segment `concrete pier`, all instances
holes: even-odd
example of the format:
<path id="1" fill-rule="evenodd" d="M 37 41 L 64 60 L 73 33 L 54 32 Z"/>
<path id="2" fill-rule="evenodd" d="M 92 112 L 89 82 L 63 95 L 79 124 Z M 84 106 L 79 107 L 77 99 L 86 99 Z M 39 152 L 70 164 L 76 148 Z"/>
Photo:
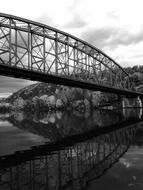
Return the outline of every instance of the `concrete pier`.
<path id="1" fill-rule="evenodd" d="M 139 96 L 136 98 L 129 98 L 123 97 L 122 100 L 122 108 L 142 108 L 142 101 Z"/>

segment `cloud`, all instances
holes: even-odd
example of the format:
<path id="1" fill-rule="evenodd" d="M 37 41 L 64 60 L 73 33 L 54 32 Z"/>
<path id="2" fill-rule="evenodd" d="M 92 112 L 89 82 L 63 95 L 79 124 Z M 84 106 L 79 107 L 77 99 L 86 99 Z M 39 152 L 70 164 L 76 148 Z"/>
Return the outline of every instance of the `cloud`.
<path id="1" fill-rule="evenodd" d="M 70 6 L 69 7 L 70 12 L 71 11 L 75 10 L 78 4 L 82 3 L 82 0 L 77 0 L 79 1 L 75 0 L 72 0 L 72 2 Z"/>
<path id="2" fill-rule="evenodd" d="M 104 52 L 112 58 L 119 64 L 124 67 L 136 65 L 141 65 L 142 63 L 143 56 L 142 52 L 143 42 L 143 37 L 142 35 L 143 31 L 143 27 L 142 27 L 136 31 L 133 32 L 132 30 L 125 28 L 119 27 L 115 27 L 110 27 L 90 28 L 88 28 L 82 32 L 81 37 L 83 39 L 87 42 L 93 45 Z"/>
<path id="3" fill-rule="evenodd" d="M 107 13 L 107 17 L 109 17 L 109 19 L 115 19 L 115 20 L 119 19 L 119 18 L 118 14 L 114 11 L 110 11 Z"/>
<path id="4" fill-rule="evenodd" d="M 113 28 L 90 28 L 88 29 L 81 34 L 81 36 L 82 36 L 84 40 L 100 49 L 104 49 L 105 46 L 107 46 L 109 40 L 116 34 L 116 30 Z"/>
<path id="5" fill-rule="evenodd" d="M 32 81 L 31 81 L 20 79 L 11 78 L 11 77 L 0 76 L 0 94 L 3 93 L 9 93 L 14 92 L 24 87 L 33 83 Z"/>
<path id="6" fill-rule="evenodd" d="M 91 28 L 86 30 L 86 31 L 82 33 L 82 37 L 88 42 L 96 46 L 97 48 L 102 49 L 110 48 L 112 50 L 118 48 L 119 45 L 125 46 L 137 44 L 143 41 L 143 35 L 142 37 L 143 29 L 143 28 L 139 31 L 135 33 L 133 33 L 125 29 L 119 28 L 109 27 L 105 27 L 107 28 L 101 28 L 95 29 L 97 28 L 91 29 Z"/>
<path id="7" fill-rule="evenodd" d="M 78 6 L 83 2 L 80 0 L 76 1 L 78 0 L 73 0 L 72 3 L 68 8 L 68 10 L 71 15 L 71 16 L 68 21 L 64 26 L 65 27 L 70 29 L 71 28 L 81 28 L 87 25 L 88 24 L 85 18 L 84 16 L 83 18 L 83 16 L 79 14 Z"/>
<path id="8" fill-rule="evenodd" d="M 56 23 L 54 21 L 50 16 L 51 15 L 47 15 L 46 13 L 44 13 L 36 19 L 37 22 L 48 25 L 48 26 L 52 26 L 52 27 L 56 26 Z"/>
<path id="9" fill-rule="evenodd" d="M 73 28 L 81 28 L 87 25 L 87 22 L 83 19 L 80 17 L 81 16 L 75 13 L 72 18 L 68 23 L 69 24 L 67 24 L 63 27 L 70 28 L 68 29 Z"/>
<path id="10" fill-rule="evenodd" d="M 131 45 L 131 44 L 133 45 L 141 42 L 142 40 L 143 42 L 143 35 L 142 37 L 143 30 L 140 31 L 134 34 L 129 32 L 130 31 L 119 31 L 113 36 L 115 37 L 111 39 L 111 44 L 114 45 L 118 44 L 119 45 Z"/>

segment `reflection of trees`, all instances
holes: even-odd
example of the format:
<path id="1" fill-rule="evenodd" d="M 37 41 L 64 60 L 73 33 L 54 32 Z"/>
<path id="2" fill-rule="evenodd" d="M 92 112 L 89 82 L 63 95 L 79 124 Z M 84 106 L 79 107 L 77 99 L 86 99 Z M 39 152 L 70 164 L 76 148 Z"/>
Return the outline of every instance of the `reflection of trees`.
<path id="1" fill-rule="evenodd" d="M 10 113 L 6 113 L 2 114 L 1 112 L 0 117 L 1 122 L 2 121 L 6 121 L 10 116 Z"/>
<path id="2" fill-rule="evenodd" d="M 46 138 L 47 138 L 51 141 L 56 141 L 61 139 L 62 138 L 85 133 L 94 130 L 109 126 L 123 122 L 127 120 L 128 119 L 122 116 L 124 115 L 115 112 L 109 111 L 111 112 L 95 110 L 91 113 L 67 112 L 57 112 L 39 113 L 39 112 L 32 114 L 34 113 L 27 113 L 21 112 L 15 113 L 8 119 L 11 123 L 19 128 L 28 130 L 29 131 L 36 134 L 41 135 Z"/>
<path id="3" fill-rule="evenodd" d="M 31 189 L 34 190 L 39 190 L 68 189 L 74 190 L 79 189 L 87 189 L 91 181 L 103 175 L 107 170 L 111 168 L 114 163 L 118 161 L 118 160 L 127 150 L 131 141 L 133 138 L 137 128 L 131 127 L 133 128 L 126 128 L 99 136 L 95 138 L 85 141 L 77 143 L 71 142 L 71 145 L 63 146 L 51 146 L 45 147 L 45 151 L 41 153 L 42 145 L 41 148 L 35 147 L 34 149 L 20 152 L 14 155 L 8 156 L 0 160 L 1 165 L 0 176 L 0 189 L 7 190 L 15 189 L 22 190 L 22 189 L 27 190 Z"/>

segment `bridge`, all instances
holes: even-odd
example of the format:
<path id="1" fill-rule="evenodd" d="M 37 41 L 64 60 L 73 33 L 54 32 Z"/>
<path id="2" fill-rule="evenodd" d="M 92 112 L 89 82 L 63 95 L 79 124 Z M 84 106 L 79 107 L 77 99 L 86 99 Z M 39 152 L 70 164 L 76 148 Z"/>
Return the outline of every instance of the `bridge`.
<path id="1" fill-rule="evenodd" d="M 114 60 L 97 48 L 69 34 L 49 26 L 36 22 L 21 18 L 16 16 L 0 13 L 0 74 L 2 75 L 39 81 L 64 85 L 77 87 L 91 90 L 114 93 L 124 95 L 128 95 L 136 97 L 138 96 L 143 97 L 143 94 L 134 90 L 132 82 L 129 76 L 121 66 L 114 61 Z"/>

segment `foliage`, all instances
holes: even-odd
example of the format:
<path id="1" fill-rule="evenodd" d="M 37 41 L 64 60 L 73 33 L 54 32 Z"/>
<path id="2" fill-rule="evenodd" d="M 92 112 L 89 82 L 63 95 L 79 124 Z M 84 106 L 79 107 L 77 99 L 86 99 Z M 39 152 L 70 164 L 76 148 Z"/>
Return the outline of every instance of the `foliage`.
<path id="1" fill-rule="evenodd" d="M 134 85 L 134 87 L 139 87 L 137 86 L 143 85 L 143 66 L 132 66 L 134 67 L 130 67 L 124 68 L 127 73 L 129 74 Z"/>

